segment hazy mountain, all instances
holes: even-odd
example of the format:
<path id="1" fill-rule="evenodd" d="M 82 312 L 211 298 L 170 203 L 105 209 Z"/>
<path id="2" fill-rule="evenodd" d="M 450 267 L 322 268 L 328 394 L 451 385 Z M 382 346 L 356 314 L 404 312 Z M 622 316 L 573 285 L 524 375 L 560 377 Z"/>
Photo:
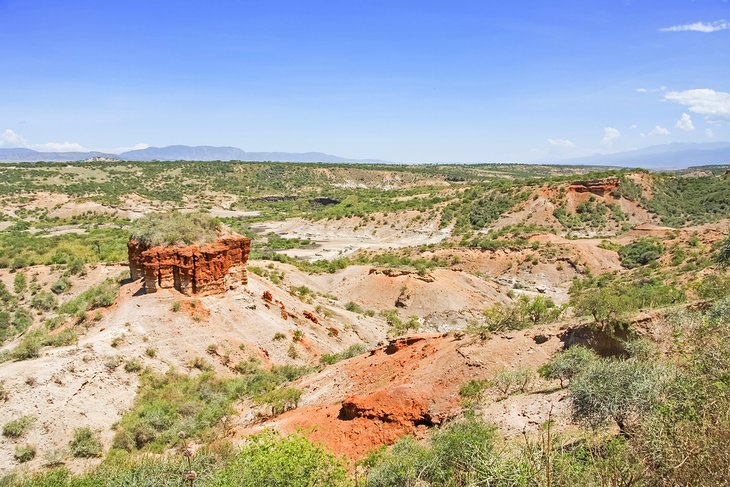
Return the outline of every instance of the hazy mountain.
<path id="1" fill-rule="evenodd" d="M 676 143 L 652 146 L 640 149 L 610 154 L 600 154 L 559 161 L 560 163 L 640 167 L 650 169 L 669 169 L 684 168 L 692 166 L 726 164 L 730 163 L 730 142 L 718 142 L 714 143 Z"/>
<path id="2" fill-rule="evenodd" d="M 383 162 L 372 160 L 361 160 L 341 157 L 318 152 L 297 153 L 277 152 L 247 152 L 234 147 L 196 146 L 175 145 L 160 148 L 153 147 L 125 152 L 118 155 L 98 152 L 40 152 L 24 148 L 0 149 L 0 162 L 38 162 L 42 161 L 57 162 L 80 161 L 96 157 L 102 157 L 122 160 L 139 161 L 173 161 L 177 160 L 198 161 L 226 161 L 230 160 L 251 161 L 300 162 Z"/>
<path id="3" fill-rule="evenodd" d="M 122 159 L 139 161 L 158 160 L 168 161 L 173 160 L 189 160 L 204 161 L 227 160 L 254 161 L 301 162 L 373 162 L 345 158 L 319 152 L 298 153 L 276 152 L 248 152 L 235 147 L 197 146 L 174 145 L 160 148 L 153 147 L 121 153 L 118 157 Z"/>
<path id="4" fill-rule="evenodd" d="M 0 148 L 0 162 L 67 162 L 84 160 L 96 157 L 119 159 L 117 155 L 93 151 L 91 152 L 40 152 L 24 148 Z"/>

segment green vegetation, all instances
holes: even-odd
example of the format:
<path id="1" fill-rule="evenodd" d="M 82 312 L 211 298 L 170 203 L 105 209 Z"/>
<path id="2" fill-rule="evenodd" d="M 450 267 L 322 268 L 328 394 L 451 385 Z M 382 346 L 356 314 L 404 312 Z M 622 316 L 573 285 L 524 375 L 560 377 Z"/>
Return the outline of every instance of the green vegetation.
<path id="1" fill-rule="evenodd" d="M 25 435 L 34 423 L 35 421 L 35 417 L 26 415 L 6 423 L 3 427 L 2 432 L 3 436 L 10 438 L 19 438 Z"/>
<path id="2" fill-rule="evenodd" d="M 181 375 L 171 372 L 161 375 L 147 371 L 142 373 L 140 389 L 132 410 L 123 417 L 118 424 L 112 448 L 130 451 L 141 450 L 158 452 L 175 443 L 178 431 L 184 431 L 193 439 L 210 440 L 215 437 L 215 426 L 226 416 L 231 415 L 233 402 L 246 396 L 272 408 L 275 413 L 290 407 L 296 407 L 299 396 L 287 388 L 276 389 L 278 386 L 299 377 L 311 369 L 289 366 L 278 366 L 269 371 L 262 370 L 256 360 L 239 363 L 236 369 L 242 376 L 231 379 L 219 379 L 207 370 L 194 377 Z"/>
<path id="3" fill-rule="evenodd" d="M 334 354 L 323 354 L 320 359 L 321 363 L 325 365 L 330 365 L 340 361 L 344 360 L 360 355 L 364 353 L 368 350 L 366 346 L 362 344 L 355 344 L 350 346 L 342 352 Z"/>
<path id="4" fill-rule="evenodd" d="M 282 437 L 271 431 L 266 431 L 257 435 L 250 437 L 239 453 L 226 465 L 209 485 L 220 487 L 245 487 L 276 486 L 299 487 L 322 486 L 343 487 L 352 485 L 343 462 L 298 434 Z"/>
<path id="5" fill-rule="evenodd" d="M 689 177 L 657 175 L 653 177 L 653 196 L 649 198 L 642 198 L 642 202 L 653 212 L 659 215 L 665 225 L 678 227 L 690 224 L 699 224 L 730 217 L 730 189 L 729 178 L 727 174 L 720 176 L 703 176 Z"/>
<path id="6" fill-rule="evenodd" d="M 542 296 L 530 297 L 522 294 L 515 302 L 509 305 L 497 304 L 483 311 L 483 322 L 471 322 L 467 328 L 467 332 L 486 340 L 492 333 L 510 330 L 517 330 L 540 324 L 553 322 L 559 317 L 563 309 L 555 304 L 550 298 Z"/>
<path id="7" fill-rule="evenodd" d="M 634 268 L 640 266 L 646 265 L 657 260 L 661 256 L 664 251 L 662 244 L 656 239 L 652 238 L 643 238 L 622 247 L 618 251 L 622 265 L 628 268 Z"/>
<path id="8" fill-rule="evenodd" d="M 13 456 L 16 461 L 20 463 L 24 463 L 29 461 L 36 457 L 36 449 L 33 445 L 27 444 L 22 446 L 18 446 L 15 448 Z"/>
<path id="9" fill-rule="evenodd" d="M 87 427 L 81 427 L 74 430 L 72 439 L 69 443 L 69 448 L 70 452 L 74 457 L 87 458 L 99 457 L 102 453 L 102 445 L 98 433 Z"/>
<path id="10" fill-rule="evenodd" d="M 664 282 L 663 276 L 657 276 L 638 274 L 625 276 L 614 273 L 606 273 L 597 278 L 593 277 L 575 280 L 570 291 L 570 303 L 576 315 L 590 317 L 598 327 L 608 331 L 614 330 L 624 325 L 626 317 L 631 313 L 639 310 L 660 307 L 683 302 L 686 298 L 685 291 L 675 286 Z"/>
<path id="11" fill-rule="evenodd" d="M 218 237 L 221 228 L 220 221 L 202 212 L 184 213 L 174 212 L 166 213 L 149 213 L 135 222 L 132 228 L 130 237 L 147 246 L 203 244 L 213 241 Z"/>
<path id="12" fill-rule="evenodd" d="M 85 262 L 90 263 L 94 262 L 117 263 L 126 261 L 127 257 L 126 243 L 128 236 L 127 231 L 116 228 L 90 228 L 84 233 L 70 233 L 58 235 L 46 236 L 39 234 L 32 234 L 24 229 L 12 227 L 0 232 L 0 268 L 22 269 L 31 265 L 43 264 L 47 265 L 64 264 L 76 266 Z"/>
<path id="13" fill-rule="evenodd" d="M 550 362 L 541 367 L 538 371 L 543 378 L 554 380 L 559 380 L 561 388 L 564 387 L 564 382 L 569 381 L 574 377 L 585 370 L 588 365 L 598 359 L 597 355 L 589 349 L 579 345 L 570 347 L 566 350 L 561 352 Z"/>

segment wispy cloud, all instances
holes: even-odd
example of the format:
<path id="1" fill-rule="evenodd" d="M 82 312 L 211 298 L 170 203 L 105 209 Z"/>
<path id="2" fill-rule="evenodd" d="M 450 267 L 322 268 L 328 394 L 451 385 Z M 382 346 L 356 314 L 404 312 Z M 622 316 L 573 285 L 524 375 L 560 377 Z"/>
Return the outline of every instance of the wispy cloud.
<path id="1" fill-rule="evenodd" d="M 730 93 L 706 89 L 695 89 L 678 92 L 669 92 L 664 95 L 665 100 L 672 101 L 688 107 L 690 111 L 695 113 L 712 116 L 725 117 L 730 116 Z"/>
<path id="2" fill-rule="evenodd" d="M 690 115 L 687 113 L 683 113 L 679 120 L 676 122 L 675 127 L 681 130 L 688 132 L 695 130 L 695 127 L 692 120 Z"/>
<path id="3" fill-rule="evenodd" d="M 666 128 L 659 125 L 656 125 L 649 133 L 648 135 L 653 136 L 666 136 L 670 134 L 670 131 Z"/>
<path id="4" fill-rule="evenodd" d="M 711 22 L 697 22 L 667 27 L 658 29 L 663 32 L 685 32 L 690 31 L 695 32 L 710 33 L 730 29 L 730 21 L 722 20 Z"/>
<path id="5" fill-rule="evenodd" d="M 605 127 L 604 130 L 604 135 L 601 141 L 601 144 L 607 147 L 611 147 L 613 145 L 614 141 L 621 137 L 621 134 L 619 130 L 613 127 Z"/>
<path id="6" fill-rule="evenodd" d="M 548 138 L 547 140 L 551 147 L 561 149 L 570 149 L 575 147 L 575 143 L 567 139 L 558 139 Z"/>
<path id="7" fill-rule="evenodd" d="M 83 152 L 91 150 L 78 143 L 72 142 L 50 142 L 39 144 L 34 144 L 29 142 L 21 135 L 10 129 L 5 129 L 0 135 L 0 147 L 13 148 L 26 148 L 44 152 Z"/>
<path id="8" fill-rule="evenodd" d="M 118 154 L 129 151 L 136 150 L 145 149 L 151 146 L 145 143 L 138 143 L 131 146 L 126 146 L 110 148 L 103 148 L 98 150 L 101 152 L 105 152 L 109 153 Z"/>

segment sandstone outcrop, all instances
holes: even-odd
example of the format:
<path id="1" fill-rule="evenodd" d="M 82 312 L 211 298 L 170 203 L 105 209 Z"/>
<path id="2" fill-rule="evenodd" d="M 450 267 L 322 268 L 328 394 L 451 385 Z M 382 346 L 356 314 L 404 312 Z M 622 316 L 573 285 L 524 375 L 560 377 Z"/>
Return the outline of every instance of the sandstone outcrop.
<path id="1" fill-rule="evenodd" d="M 158 288 L 174 288 L 186 295 L 200 295 L 221 294 L 239 284 L 247 284 L 247 278 L 245 266 L 250 252 L 250 239 L 246 237 L 230 236 L 202 246 L 193 245 L 187 246 L 160 246 L 150 247 L 134 240 L 128 241 L 128 250 L 130 273 L 133 280 L 143 279 L 146 293 L 156 292 Z"/>
<path id="2" fill-rule="evenodd" d="M 588 192 L 601 196 L 605 196 L 606 195 L 618 187 L 620 178 L 614 177 L 600 179 L 580 181 L 576 181 L 570 184 L 569 190 L 574 191 L 579 193 Z"/>

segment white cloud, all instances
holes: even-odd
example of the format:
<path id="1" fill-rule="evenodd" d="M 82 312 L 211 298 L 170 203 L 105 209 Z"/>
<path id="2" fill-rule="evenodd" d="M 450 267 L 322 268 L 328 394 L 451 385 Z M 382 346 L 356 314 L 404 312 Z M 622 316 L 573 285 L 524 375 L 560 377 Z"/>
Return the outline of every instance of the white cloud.
<path id="1" fill-rule="evenodd" d="M 663 32 L 681 32 L 690 31 L 706 33 L 710 33 L 718 31 L 730 29 L 730 21 L 722 20 L 711 22 L 698 22 L 667 27 L 658 29 Z"/>
<path id="2" fill-rule="evenodd" d="M 44 152 L 82 152 L 90 150 L 77 143 L 71 142 L 62 142 L 64 143 L 51 142 L 40 144 L 29 143 L 24 137 L 10 129 L 5 129 L 0 135 L 0 147 L 27 148 Z"/>
<path id="3" fill-rule="evenodd" d="M 676 122 L 675 127 L 679 129 L 687 132 L 695 130 L 695 128 L 690 115 L 687 113 L 683 113 L 680 119 Z"/>
<path id="4" fill-rule="evenodd" d="M 12 130 L 10 129 L 5 129 L 0 135 L 0 147 L 10 147 L 14 148 L 21 147 L 27 147 L 27 143 L 24 138 Z"/>
<path id="5" fill-rule="evenodd" d="M 605 127 L 604 130 L 604 135 L 600 143 L 605 146 L 610 147 L 613 145 L 614 141 L 621 137 L 621 133 L 618 129 L 611 127 Z"/>
<path id="6" fill-rule="evenodd" d="M 714 138 L 714 131 L 710 128 L 706 128 L 705 130 L 705 134 L 707 138 L 711 139 Z"/>
<path id="7" fill-rule="evenodd" d="M 649 132 L 649 134 L 647 135 L 654 136 L 665 136 L 670 134 L 670 132 L 667 128 L 657 125 Z"/>
<path id="8" fill-rule="evenodd" d="M 147 149 L 151 145 L 144 143 L 137 143 L 130 146 L 126 146 L 110 148 L 97 149 L 101 152 L 116 154 L 118 154 L 129 151 L 136 150 Z"/>
<path id="9" fill-rule="evenodd" d="M 662 92 L 667 90 L 667 87 L 662 85 L 658 88 L 649 88 L 641 87 L 636 89 L 637 92 L 642 93 L 651 93 Z"/>
<path id="10" fill-rule="evenodd" d="M 575 145 L 572 141 L 565 139 L 556 139 L 548 138 L 547 140 L 550 145 L 555 148 L 562 149 L 571 149 L 575 147 Z"/>
<path id="11" fill-rule="evenodd" d="M 66 142 L 59 143 L 55 142 L 50 142 L 42 144 L 35 144 L 29 145 L 32 149 L 44 152 L 83 152 L 91 150 L 86 148 L 78 143 L 70 142 Z"/>
<path id="12" fill-rule="evenodd" d="M 678 92 L 674 91 L 665 94 L 665 100 L 672 101 L 688 107 L 690 111 L 695 113 L 714 116 L 730 116 L 730 93 L 706 89 L 695 89 Z"/>

